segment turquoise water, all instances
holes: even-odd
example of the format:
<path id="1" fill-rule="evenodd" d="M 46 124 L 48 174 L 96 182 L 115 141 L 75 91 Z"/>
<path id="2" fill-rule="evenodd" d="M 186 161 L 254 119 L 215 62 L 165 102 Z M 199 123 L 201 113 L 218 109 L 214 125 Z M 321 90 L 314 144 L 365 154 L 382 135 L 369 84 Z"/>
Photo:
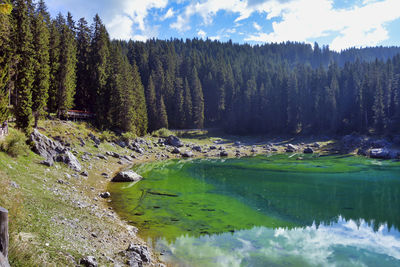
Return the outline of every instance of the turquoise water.
<path id="1" fill-rule="evenodd" d="M 308 156 L 301 160 L 297 156 L 275 155 L 239 159 L 213 160 L 172 161 L 147 164 L 133 168 L 146 178 L 137 184 L 111 184 L 110 189 L 113 196 L 113 204 L 119 214 L 129 220 L 140 229 L 140 235 L 162 254 L 162 260 L 177 266 L 400 266 L 400 162 L 379 161 L 357 157 L 341 156 L 320 157 Z"/>

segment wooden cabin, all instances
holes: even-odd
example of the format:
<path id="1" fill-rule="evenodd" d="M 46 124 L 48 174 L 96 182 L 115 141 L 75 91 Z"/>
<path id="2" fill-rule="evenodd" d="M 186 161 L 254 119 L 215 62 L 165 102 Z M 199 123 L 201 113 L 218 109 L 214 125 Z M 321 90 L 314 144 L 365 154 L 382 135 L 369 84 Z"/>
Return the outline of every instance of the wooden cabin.
<path id="1" fill-rule="evenodd" d="M 96 116 L 92 113 L 87 111 L 73 110 L 68 110 L 64 115 L 66 119 L 73 120 L 88 120 L 93 118 Z"/>

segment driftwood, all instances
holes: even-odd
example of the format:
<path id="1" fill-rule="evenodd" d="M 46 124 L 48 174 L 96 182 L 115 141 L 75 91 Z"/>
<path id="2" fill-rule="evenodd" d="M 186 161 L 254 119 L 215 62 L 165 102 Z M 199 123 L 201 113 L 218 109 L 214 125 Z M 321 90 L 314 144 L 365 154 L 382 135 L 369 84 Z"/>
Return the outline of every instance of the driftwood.
<path id="1" fill-rule="evenodd" d="M 8 260 L 7 261 L 8 253 L 9 238 L 8 229 L 8 211 L 0 206 L 0 267 L 9 267 Z"/>

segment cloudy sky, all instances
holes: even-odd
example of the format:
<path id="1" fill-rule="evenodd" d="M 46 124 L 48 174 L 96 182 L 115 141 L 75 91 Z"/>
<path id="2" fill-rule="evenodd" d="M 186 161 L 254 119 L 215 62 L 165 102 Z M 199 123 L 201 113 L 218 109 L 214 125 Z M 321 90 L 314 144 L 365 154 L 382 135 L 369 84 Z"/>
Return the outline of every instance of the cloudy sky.
<path id="1" fill-rule="evenodd" d="M 76 19 L 84 16 L 89 22 L 96 13 L 101 16 L 112 38 L 123 39 L 145 40 L 149 38 L 169 39 L 174 38 L 191 38 L 195 37 L 223 41 L 231 40 L 238 43 L 259 44 L 269 42 L 296 41 L 329 45 L 331 49 L 339 50 L 351 47 L 360 47 L 381 45 L 386 46 L 396 45 L 400 47 L 400 0 L 47 0 L 46 2 L 53 17 L 59 12 L 65 13 L 69 10 Z"/>

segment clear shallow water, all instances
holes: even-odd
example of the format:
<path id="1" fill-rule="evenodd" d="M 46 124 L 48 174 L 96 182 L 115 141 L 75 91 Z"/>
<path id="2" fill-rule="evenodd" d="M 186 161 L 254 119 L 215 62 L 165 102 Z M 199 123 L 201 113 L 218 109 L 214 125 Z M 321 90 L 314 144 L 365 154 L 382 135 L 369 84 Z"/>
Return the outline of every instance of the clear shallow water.
<path id="1" fill-rule="evenodd" d="M 141 165 L 134 169 L 146 178 L 137 184 L 110 184 L 115 209 L 140 229 L 139 234 L 163 254 L 163 259 L 177 266 L 400 266 L 400 162 L 379 161 L 356 157 L 306 157 L 302 160 L 286 155 L 262 156 L 250 158 L 219 160 L 170 161 Z"/>

